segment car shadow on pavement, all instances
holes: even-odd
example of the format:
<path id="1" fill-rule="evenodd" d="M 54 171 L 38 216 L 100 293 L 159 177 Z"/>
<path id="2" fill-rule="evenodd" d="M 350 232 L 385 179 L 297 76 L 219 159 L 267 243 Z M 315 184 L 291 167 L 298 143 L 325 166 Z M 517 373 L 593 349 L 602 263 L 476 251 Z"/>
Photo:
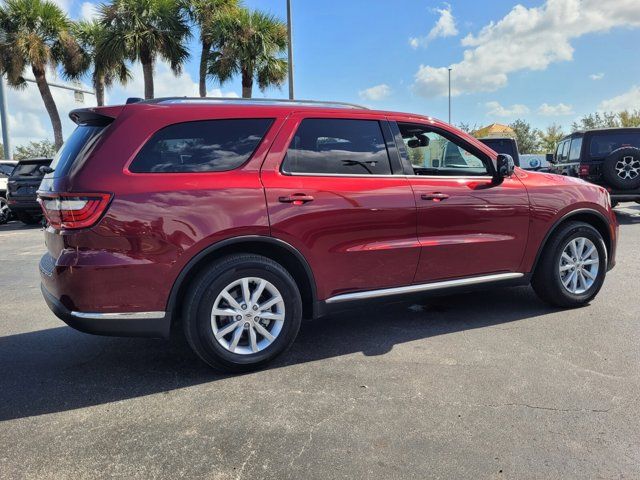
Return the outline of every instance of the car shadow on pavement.
<path id="1" fill-rule="evenodd" d="M 629 207 L 625 207 L 623 210 L 619 208 L 615 210 L 617 219 L 619 224 L 623 225 L 640 224 L 640 206 L 633 206 Z"/>
<path id="2" fill-rule="evenodd" d="M 198 360 L 183 341 L 99 337 L 80 333 L 66 326 L 0 337 L 0 421 L 64 411 L 128 399 L 220 380 L 229 377 L 212 370 Z M 300 333 L 292 348 L 268 368 L 281 368 L 361 352 L 367 356 L 383 355 L 399 344 L 464 330 L 476 329 L 531 318 L 555 311 L 539 301 L 530 288 L 520 287 L 444 297 L 429 297 L 420 305 L 397 302 L 373 308 L 354 310 L 303 323 Z"/>
<path id="3" fill-rule="evenodd" d="M 28 225 L 23 223 L 19 221 L 10 221 L 10 222 L 0 225 L 0 233 L 15 231 L 28 230 L 41 229 L 42 225 L 39 224 L 35 225 Z"/>

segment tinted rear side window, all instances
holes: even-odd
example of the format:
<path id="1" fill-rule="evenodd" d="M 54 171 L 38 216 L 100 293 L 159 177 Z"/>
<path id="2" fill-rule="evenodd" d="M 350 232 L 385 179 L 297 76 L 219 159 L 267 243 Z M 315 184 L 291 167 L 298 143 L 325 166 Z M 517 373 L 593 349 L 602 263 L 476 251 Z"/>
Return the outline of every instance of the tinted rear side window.
<path id="1" fill-rule="evenodd" d="M 571 142 L 568 161 L 578 161 L 580 158 L 582 143 L 582 137 L 574 137 Z"/>
<path id="2" fill-rule="evenodd" d="M 171 173 L 227 171 L 238 167 L 247 161 L 256 149 L 272 123 L 273 119 L 228 119 L 187 122 L 171 125 L 157 132 L 143 147 L 128 169 L 136 173 Z"/>
<path id="3" fill-rule="evenodd" d="M 591 139 L 590 148 L 590 155 L 593 157 L 605 157 L 615 150 L 622 147 L 629 146 L 640 148 L 640 132 L 621 132 L 619 133 L 610 133 L 594 134 Z"/>
<path id="4" fill-rule="evenodd" d="M 391 174 L 390 162 L 381 128 L 379 122 L 374 120 L 331 119 L 304 119 L 290 145 L 282 167 L 284 172 L 291 173 L 361 175 L 371 174 L 376 175 Z"/>
<path id="5" fill-rule="evenodd" d="M 88 153 L 95 143 L 100 133 L 104 130 L 105 126 L 99 126 L 79 125 L 56 154 L 50 167 L 54 169 L 53 177 L 57 178 L 67 175 L 74 163 L 82 158 Z"/>

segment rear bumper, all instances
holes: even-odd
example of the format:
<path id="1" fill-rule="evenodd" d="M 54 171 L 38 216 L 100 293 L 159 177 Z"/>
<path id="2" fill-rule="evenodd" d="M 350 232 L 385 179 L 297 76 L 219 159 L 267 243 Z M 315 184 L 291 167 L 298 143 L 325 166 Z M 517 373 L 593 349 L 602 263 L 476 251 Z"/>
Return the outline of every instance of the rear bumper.
<path id="1" fill-rule="evenodd" d="M 81 312 L 71 311 L 63 305 L 63 303 L 52 294 L 41 283 L 41 290 L 46 303 L 55 315 L 71 327 L 82 332 L 99 335 L 112 336 L 137 337 L 169 338 L 171 318 L 164 312 L 131 312 L 113 313 Z"/>
<path id="2" fill-rule="evenodd" d="M 10 208 L 13 212 L 35 214 L 42 214 L 41 208 L 35 197 L 24 197 L 9 195 L 7 199 Z"/>

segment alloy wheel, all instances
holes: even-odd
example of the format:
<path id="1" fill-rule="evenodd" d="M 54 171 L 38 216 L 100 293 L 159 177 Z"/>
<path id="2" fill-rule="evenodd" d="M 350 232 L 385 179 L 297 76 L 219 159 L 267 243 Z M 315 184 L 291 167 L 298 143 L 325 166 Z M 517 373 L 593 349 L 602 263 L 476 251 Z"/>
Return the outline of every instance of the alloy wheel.
<path id="1" fill-rule="evenodd" d="M 617 175 L 624 180 L 637 178 L 640 174 L 640 159 L 638 159 L 633 156 L 625 156 L 616 163 L 615 168 Z"/>
<path id="2" fill-rule="evenodd" d="M 558 268 L 559 268 L 560 278 L 565 289 L 574 294 L 582 294 L 588 291 L 593 285 L 597 278 L 598 272 L 600 265 L 599 253 L 595 245 L 590 239 L 583 237 L 579 237 L 570 240 L 566 245 L 560 257 Z"/>
<path id="3" fill-rule="evenodd" d="M 246 277 L 235 281 L 226 286 L 217 297 L 214 303 L 211 314 L 211 325 L 215 339 L 223 348 L 232 353 L 244 355 L 254 354 L 263 350 L 272 344 L 281 332 L 285 319 L 285 305 L 282 296 L 276 287 L 265 279 L 254 277 Z"/>

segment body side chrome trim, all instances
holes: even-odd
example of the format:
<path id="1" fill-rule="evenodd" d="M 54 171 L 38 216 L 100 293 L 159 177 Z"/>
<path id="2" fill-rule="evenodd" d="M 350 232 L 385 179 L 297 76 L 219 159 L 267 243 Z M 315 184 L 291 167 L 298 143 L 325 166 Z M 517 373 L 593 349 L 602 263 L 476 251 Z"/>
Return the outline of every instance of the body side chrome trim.
<path id="1" fill-rule="evenodd" d="M 516 279 L 524 277 L 523 273 L 512 272 L 510 273 L 502 273 L 451 280 L 440 281 L 414 285 L 351 293 L 338 295 L 327 299 L 326 303 L 330 304 L 356 300 L 368 299 L 400 294 L 404 294 L 458 287 L 504 280 Z"/>
<path id="2" fill-rule="evenodd" d="M 148 312 L 121 312 L 105 313 L 83 312 L 72 311 L 71 315 L 77 318 L 97 320 L 122 319 L 160 319 L 164 318 L 166 314 L 164 311 Z"/>

